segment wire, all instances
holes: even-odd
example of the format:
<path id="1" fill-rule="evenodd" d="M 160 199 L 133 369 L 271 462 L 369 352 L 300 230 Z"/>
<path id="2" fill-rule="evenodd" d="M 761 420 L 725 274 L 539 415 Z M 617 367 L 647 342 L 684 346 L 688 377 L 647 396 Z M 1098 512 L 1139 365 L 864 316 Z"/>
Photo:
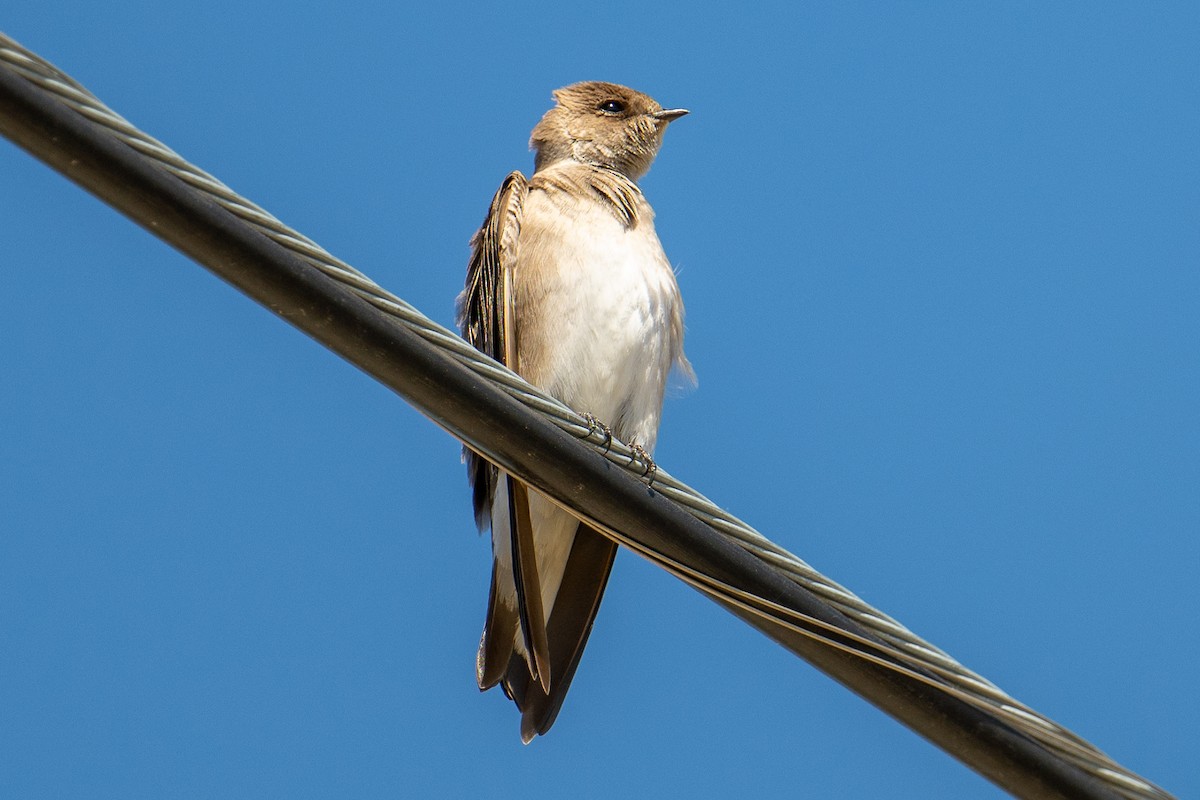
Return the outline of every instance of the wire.
<path id="1" fill-rule="evenodd" d="M 659 467 L 654 475 L 652 488 L 764 565 L 810 593 L 862 629 L 863 633 L 769 600 L 652 545 L 559 495 L 553 498 L 601 530 L 778 638 L 794 634 L 880 667 L 968 704 L 1037 742 L 1123 798 L 1170 798 L 1169 794 L 1116 763 L 1077 735 L 1024 705 L 846 589 L 821 574 Z M 359 272 L 144 133 L 112 111 L 76 81 L 0 33 L 0 64 L 112 135 L 265 236 L 392 319 L 477 376 L 633 475 L 642 476 L 646 467 L 628 445 L 608 437 L 575 412 L 524 381 Z M 500 460 L 486 443 L 465 438 L 461 431 L 435 417 L 437 421 L 486 457 Z M 847 682 L 827 666 L 817 665 Z M 994 780 L 998 777 L 971 763 Z"/>

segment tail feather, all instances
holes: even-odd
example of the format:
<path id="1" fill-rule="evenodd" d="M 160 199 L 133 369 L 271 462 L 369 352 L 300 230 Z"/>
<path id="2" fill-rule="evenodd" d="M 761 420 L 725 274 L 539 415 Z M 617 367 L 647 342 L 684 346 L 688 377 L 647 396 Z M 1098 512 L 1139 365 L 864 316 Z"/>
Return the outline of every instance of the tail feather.
<path id="1" fill-rule="evenodd" d="M 550 665 L 552 678 L 548 691 L 537 681 L 533 680 L 525 660 L 515 653 L 510 656 L 502 682 L 505 692 L 516 704 L 522 713 L 521 728 L 522 740 L 527 744 L 537 735 L 545 734 L 553 724 L 565 698 L 589 636 L 610 574 L 617 547 L 612 541 L 585 525 L 580 525 L 576 533 L 559 592 L 547 626 Z"/>
<path id="2" fill-rule="evenodd" d="M 477 679 L 480 690 L 485 691 L 497 685 L 510 669 L 510 662 L 514 655 L 514 644 L 518 621 L 515 610 L 498 599 L 497 567 L 494 561 L 486 618 L 477 656 Z"/>
<path id="3" fill-rule="evenodd" d="M 530 517 L 530 504 L 528 491 L 524 485 L 510 476 L 504 476 L 508 489 L 510 538 L 512 550 L 513 577 L 516 589 L 517 609 L 530 671 L 547 692 L 550 686 L 552 669 L 543 600 L 542 580 L 539 574 L 533 527 Z"/>

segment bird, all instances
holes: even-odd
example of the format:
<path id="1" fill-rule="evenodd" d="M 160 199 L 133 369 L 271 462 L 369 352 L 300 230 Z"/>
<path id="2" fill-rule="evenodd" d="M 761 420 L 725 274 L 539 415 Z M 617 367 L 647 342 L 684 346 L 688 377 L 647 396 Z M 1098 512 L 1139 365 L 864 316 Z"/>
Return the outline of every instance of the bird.
<path id="1" fill-rule="evenodd" d="M 518 171 L 508 174 L 493 198 L 481 228 L 473 236 L 465 286 L 457 301 L 457 321 L 468 342 L 642 453 L 651 466 L 668 376 L 675 373 L 694 383 L 694 372 L 683 350 L 684 308 L 676 276 L 654 228 L 654 214 L 637 183 L 652 165 L 668 125 L 689 111 L 664 107 L 647 95 L 616 83 L 588 80 L 553 91 L 554 103 L 533 129 L 534 172 L 528 179 Z M 590 633 L 613 565 L 616 544 L 522 483 L 464 447 L 477 527 L 491 531 L 493 562 L 485 623 L 476 659 L 476 675 L 481 692 L 499 685 L 521 712 L 520 734 L 525 745 L 549 730 L 558 715 Z"/>

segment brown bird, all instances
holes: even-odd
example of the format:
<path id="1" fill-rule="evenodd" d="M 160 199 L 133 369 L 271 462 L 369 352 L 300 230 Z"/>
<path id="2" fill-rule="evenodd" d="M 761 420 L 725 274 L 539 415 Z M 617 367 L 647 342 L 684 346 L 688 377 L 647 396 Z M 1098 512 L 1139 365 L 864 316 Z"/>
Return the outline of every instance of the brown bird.
<path id="1" fill-rule="evenodd" d="M 651 453 L 655 444 L 667 378 L 673 367 L 690 377 L 692 370 L 683 352 L 683 306 L 675 276 L 655 232 L 652 211 L 635 182 L 650 168 L 668 124 L 688 111 L 664 108 L 645 94 L 608 82 L 582 82 L 553 92 L 556 103 L 533 129 L 530 145 L 536 154 L 532 178 L 513 171 L 497 191 L 481 229 L 475 234 L 465 289 L 458 299 L 458 321 L 467 340 L 564 403 L 610 425 L 612 434 Z M 521 737 L 527 743 L 553 725 L 586 644 L 613 562 L 617 545 L 537 493 L 468 451 L 466 455 L 478 527 L 491 528 L 494 560 L 486 621 L 477 656 L 477 678 L 482 691 L 499 684 L 522 712 Z"/>

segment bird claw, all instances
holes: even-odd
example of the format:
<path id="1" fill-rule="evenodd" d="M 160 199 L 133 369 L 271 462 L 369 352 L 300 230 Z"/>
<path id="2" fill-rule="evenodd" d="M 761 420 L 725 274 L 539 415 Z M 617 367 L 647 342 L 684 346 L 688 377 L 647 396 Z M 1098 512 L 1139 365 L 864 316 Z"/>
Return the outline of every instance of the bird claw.
<path id="1" fill-rule="evenodd" d="M 630 443 L 631 457 L 628 465 L 632 466 L 637 460 L 646 466 L 642 473 L 642 478 L 648 478 L 648 485 L 652 486 L 657 470 L 657 466 L 650 454 L 638 443 L 634 442 Z"/>
<path id="2" fill-rule="evenodd" d="M 592 413 L 583 413 L 582 417 L 588 426 L 588 434 L 589 438 L 598 431 L 602 433 L 604 437 L 603 442 L 605 453 L 609 452 L 613 439 L 612 431 L 610 427 L 596 418 Z"/>

